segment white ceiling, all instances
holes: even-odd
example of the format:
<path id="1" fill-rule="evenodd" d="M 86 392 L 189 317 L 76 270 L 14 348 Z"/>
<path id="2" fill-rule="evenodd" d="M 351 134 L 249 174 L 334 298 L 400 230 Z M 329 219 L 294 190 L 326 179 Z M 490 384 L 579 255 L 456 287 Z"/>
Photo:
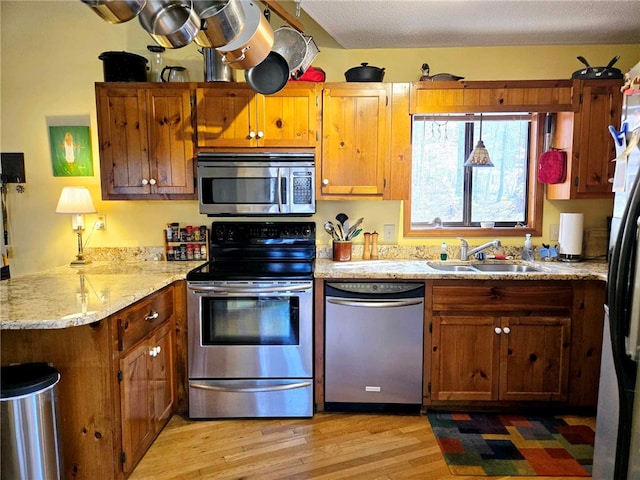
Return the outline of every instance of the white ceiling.
<path id="1" fill-rule="evenodd" d="M 344 48 L 351 49 L 487 46 L 532 45 L 614 44 L 629 44 L 640 43 L 640 0 L 375 0 L 299 0 L 302 9 Z"/>

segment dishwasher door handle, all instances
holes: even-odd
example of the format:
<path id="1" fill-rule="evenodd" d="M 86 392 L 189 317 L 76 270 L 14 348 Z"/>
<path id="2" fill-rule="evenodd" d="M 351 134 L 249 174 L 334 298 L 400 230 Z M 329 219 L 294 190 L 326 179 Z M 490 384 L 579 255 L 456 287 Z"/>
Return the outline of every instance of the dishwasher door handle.
<path id="1" fill-rule="evenodd" d="M 402 300 L 376 301 L 359 300 L 357 299 L 352 300 L 336 298 L 327 298 L 326 301 L 335 305 L 359 307 L 372 308 L 388 308 L 403 307 L 423 304 L 424 300 L 422 298 Z"/>

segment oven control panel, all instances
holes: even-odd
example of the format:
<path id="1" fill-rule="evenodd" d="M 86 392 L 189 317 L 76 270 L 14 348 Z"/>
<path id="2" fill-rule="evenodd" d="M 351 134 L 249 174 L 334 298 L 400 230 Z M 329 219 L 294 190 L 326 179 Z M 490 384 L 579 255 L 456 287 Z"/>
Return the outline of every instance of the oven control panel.
<path id="1" fill-rule="evenodd" d="M 232 245 L 242 245 L 247 246 L 259 244 L 271 245 L 276 244 L 287 244 L 291 243 L 315 245 L 315 223 L 311 222 L 213 222 L 211 230 L 211 245 L 227 246 Z"/>

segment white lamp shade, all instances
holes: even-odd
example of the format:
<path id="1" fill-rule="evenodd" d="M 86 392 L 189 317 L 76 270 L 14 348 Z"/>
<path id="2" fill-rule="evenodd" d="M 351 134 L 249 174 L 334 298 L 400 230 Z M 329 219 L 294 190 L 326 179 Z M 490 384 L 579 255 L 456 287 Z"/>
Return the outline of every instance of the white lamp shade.
<path id="1" fill-rule="evenodd" d="M 84 187 L 64 187 L 61 193 L 58 204 L 56 208 L 56 213 L 65 214 L 73 214 L 96 213 L 97 211 L 94 205 L 88 188 Z"/>

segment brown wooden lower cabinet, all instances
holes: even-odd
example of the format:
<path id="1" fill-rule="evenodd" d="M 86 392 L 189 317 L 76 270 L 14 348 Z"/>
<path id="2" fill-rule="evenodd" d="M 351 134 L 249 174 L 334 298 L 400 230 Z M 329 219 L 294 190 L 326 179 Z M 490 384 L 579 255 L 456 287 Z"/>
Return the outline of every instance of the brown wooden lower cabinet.
<path id="1" fill-rule="evenodd" d="M 177 282 L 100 321 L 89 325 L 52 330 L 2 330 L 1 364 L 33 362 L 49 362 L 61 372 L 61 378 L 57 388 L 57 403 L 60 416 L 60 432 L 64 466 L 63 478 L 86 479 L 123 479 L 131 472 L 176 409 L 177 382 L 184 382 L 183 374 L 176 370 L 176 330 L 182 329 L 185 312 L 181 312 L 184 282 Z"/>
<path id="2" fill-rule="evenodd" d="M 604 282 L 506 281 L 442 281 L 427 283 L 431 298 L 429 325 L 431 333 L 430 358 L 426 360 L 427 404 L 436 406 L 449 405 L 489 406 L 493 405 L 544 404 L 594 408 L 596 404 L 602 331 L 602 305 L 604 301 Z"/>

